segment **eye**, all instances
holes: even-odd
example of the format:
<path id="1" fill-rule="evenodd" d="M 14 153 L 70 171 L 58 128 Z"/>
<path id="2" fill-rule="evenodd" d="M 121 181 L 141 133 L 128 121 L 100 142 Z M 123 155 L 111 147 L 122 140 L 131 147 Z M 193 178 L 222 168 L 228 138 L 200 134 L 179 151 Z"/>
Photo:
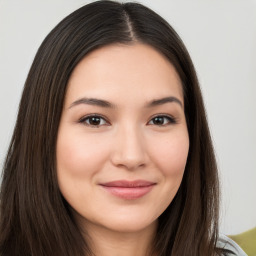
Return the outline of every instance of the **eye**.
<path id="1" fill-rule="evenodd" d="M 79 122 L 80 123 L 84 124 L 88 126 L 95 127 L 93 128 L 97 127 L 105 125 L 106 125 L 110 124 L 106 121 L 106 119 L 101 116 L 97 115 L 89 115 L 91 116 L 86 116 L 80 119 Z"/>
<path id="2" fill-rule="evenodd" d="M 161 115 L 157 116 L 156 116 L 150 120 L 148 124 L 152 125 L 163 126 L 171 124 L 175 124 L 176 122 L 176 121 L 173 117 Z"/>

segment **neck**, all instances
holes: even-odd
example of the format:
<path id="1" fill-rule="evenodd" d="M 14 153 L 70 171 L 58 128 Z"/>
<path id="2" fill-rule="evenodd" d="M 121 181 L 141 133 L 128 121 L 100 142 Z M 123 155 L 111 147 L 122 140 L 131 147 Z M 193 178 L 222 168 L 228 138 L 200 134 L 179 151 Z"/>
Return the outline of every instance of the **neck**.
<path id="1" fill-rule="evenodd" d="M 110 230 L 101 226 L 89 225 L 91 224 L 86 225 L 86 232 L 89 236 L 91 243 L 92 250 L 95 256 L 145 256 L 149 256 L 151 251 L 153 242 L 156 233 L 157 225 L 157 221 L 151 225 L 147 227 L 142 230 L 131 232 L 120 231 L 116 231 Z"/>

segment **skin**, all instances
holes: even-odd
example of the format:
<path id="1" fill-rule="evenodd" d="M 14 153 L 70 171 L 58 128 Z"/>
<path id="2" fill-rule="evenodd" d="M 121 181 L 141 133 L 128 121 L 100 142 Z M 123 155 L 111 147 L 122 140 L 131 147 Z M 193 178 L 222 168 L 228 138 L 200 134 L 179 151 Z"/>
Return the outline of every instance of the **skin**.
<path id="1" fill-rule="evenodd" d="M 162 55 L 150 46 L 144 44 L 137 43 L 130 45 L 116 44 L 104 47 L 91 52 L 77 65 L 70 77 L 59 128 L 57 144 L 57 173 L 60 190 L 64 197 L 70 205 L 76 220 L 87 233 L 91 239 L 91 245 L 96 255 L 107 256 L 128 255 L 139 256 L 146 255 L 156 231 L 158 218 L 172 201 L 181 183 L 186 163 L 189 147 L 189 140 L 184 111 L 184 105 L 182 87 L 180 79 L 172 64 Z M 151 181 L 155 183 L 151 191 L 142 197 L 135 199 L 124 199 L 113 195 L 104 189 L 100 184 L 117 180 L 139 180 Z M 80 98 L 95 98 L 110 102 L 114 106 L 108 107 L 95 104 L 89 104 Z M 148 106 L 152 101 L 172 96 L 175 100 Z M 99 116 L 95 123 L 87 116 L 91 114 Z"/>

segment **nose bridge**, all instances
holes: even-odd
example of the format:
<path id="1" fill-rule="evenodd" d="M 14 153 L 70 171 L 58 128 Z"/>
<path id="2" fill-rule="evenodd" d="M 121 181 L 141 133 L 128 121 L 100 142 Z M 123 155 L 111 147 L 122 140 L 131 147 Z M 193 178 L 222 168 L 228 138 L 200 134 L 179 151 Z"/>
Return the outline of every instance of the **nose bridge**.
<path id="1" fill-rule="evenodd" d="M 146 164 L 146 156 L 145 143 L 143 133 L 141 129 L 138 125 L 134 124 L 124 124 L 119 126 L 116 132 L 115 141 L 115 145 L 113 145 L 113 154 L 112 159 L 114 164 L 118 166 L 122 166 L 128 169 L 133 169 L 142 166 Z"/>

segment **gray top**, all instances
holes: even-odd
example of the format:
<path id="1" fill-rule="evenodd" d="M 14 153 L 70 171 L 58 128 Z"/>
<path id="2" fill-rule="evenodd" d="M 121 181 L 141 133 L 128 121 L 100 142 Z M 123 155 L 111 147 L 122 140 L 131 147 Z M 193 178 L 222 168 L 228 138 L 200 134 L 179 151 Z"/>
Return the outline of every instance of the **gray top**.
<path id="1" fill-rule="evenodd" d="M 217 247 L 222 248 L 228 249 L 229 250 L 233 252 L 233 254 L 229 253 L 228 256 L 247 256 L 247 254 L 240 248 L 238 244 L 236 244 L 233 240 L 226 236 L 221 234 L 217 243 Z"/>

